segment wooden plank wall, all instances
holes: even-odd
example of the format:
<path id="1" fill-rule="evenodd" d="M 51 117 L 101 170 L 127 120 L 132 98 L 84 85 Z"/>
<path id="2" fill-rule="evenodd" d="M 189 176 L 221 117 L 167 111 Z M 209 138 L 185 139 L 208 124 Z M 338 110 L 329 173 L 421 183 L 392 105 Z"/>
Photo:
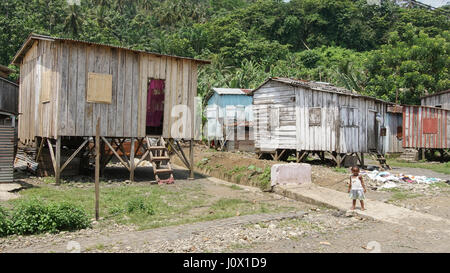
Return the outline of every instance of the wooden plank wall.
<path id="1" fill-rule="evenodd" d="M 255 147 L 262 150 L 289 149 L 296 149 L 296 144 L 297 140 L 296 133 L 296 116 L 295 95 L 294 88 L 275 82 L 268 82 L 265 86 L 261 87 L 253 96 L 253 109 L 254 123 L 259 128 L 254 131 L 255 143 Z M 279 127 L 274 128 L 269 125 L 270 119 L 271 113 L 275 113 L 279 110 Z"/>
<path id="2" fill-rule="evenodd" d="M 57 111 L 57 97 L 59 78 L 59 74 L 56 73 L 58 61 L 58 49 L 51 43 L 47 41 L 36 41 L 31 48 L 26 54 L 21 65 L 20 72 L 19 97 L 19 113 L 18 136 L 23 142 L 33 141 L 35 136 L 52 137 L 56 137 L 56 131 L 58 118 Z M 41 103 L 40 100 L 42 75 L 47 72 L 53 72 L 50 84 L 50 101 L 46 103 Z"/>
<path id="3" fill-rule="evenodd" d="M 445 92 L 447 93 L 438 94 L 436 95 L 423 98 L 422 97 L 421 104 L 422 106 L 426 106 L 435 107 L 439 105 L 444 109 L 450 110 L 450 92 Z"/>
<path id="4" fill-rule="evenodd" d="M 386 104 L 366 98 L 349 96 L 335 93 L 312 90 L 305 88 L 295 87 L 272 81 L 270 81 L 253 94 L 253 108 L 257 130 L 255 130 L 255 148 L 265 151 L 273 151 L 277 149 L 292 149 L 312 151 L 334 151 L 342 153 L 368 152 L 368 123 L 367 118 L 369 111 L 382 115 L 382 123 L 372 123 L 372 132 L 379 132 L 380 126 L 385 124 Z M 268 123 L 270 119 L 270 107 L 276 107 L 280 109 L 280 121 L 281 125 L 279 129 L 272 129 Z M 321 117 L 321 124 L 313 125 L 309 124 L 310 109 L 320 109 Z M 381 139 L 374 144 L 379 151 L 384 152 L 385 146 L 383 139 Z M 268 147 L 267 143 L 271 143 Z"/>
<path id="5" fill-rule="evenodd" d="M 403 106 L 403 148 L 415 148 L 438 149 L 445 149 L 450 148 L 450 111 L 448 110 L 435 108 L 416 106 Z M 432 134 L 424 133 L 424 119 L 437 119 L 437 134 Z"/>
<path id="6" fill-rule="evenodd" d="M 398 127 L 402 127 L 402 120 L 403 122 L 402 114 L 394 113 L 388 113 L 386 114 L 387 124 L 386 128 L 387 130 L 387 136 L 385 140 L 386 152 L 389 153 L 400 153 L 404 152 L 404 150 L 402 146 L 403 140 L 403 138 L 398 139 L 397 134 Z"/>
<path id="7" fill-rule="evenodd" d="M 19 139 L 26 141 L 34 140 L 35 136 L 51 137 L 62 136 L 94 136 L 97 117 L 101 118 L 100 131 L 103 136 L 112 137 L 145 137 L 147 86 L 149 78 L 162 79 L 166 81 L 163 137 L 170 137 L 171 126 L 177 119 L 171 116 L 171 109 L 178 104 L 187 105 L 193 116 L 194 98 L 197 93 L 197 76 L 198 62 L 165 56 L 160 57 L 150 54 L 133 52 L 123 49 L 117 49 L 106 46 L 90 45 L 67 41 L 50 42 L 46 41 L 36 41 L 32 48 L 28 51 L 21 66 L 19 98 L 19 109 L 22 114 L 19 119 Z M 112 104 L 86 103 L 87 77 L 89 72 L 108 74 L 112 74 Z M 45 71 L 54 71 L 51 83 L 51 100 L 48 104 L 39 102 L 41 77 Z"/>
<path id="8" fill-rule="evenodd" d="M 17 113 L 18 109 L 18 101 L 19 89 L 18 85 L 14 83 L 0 77 L 0 111 L 6 111 L 10 112 Z"/>

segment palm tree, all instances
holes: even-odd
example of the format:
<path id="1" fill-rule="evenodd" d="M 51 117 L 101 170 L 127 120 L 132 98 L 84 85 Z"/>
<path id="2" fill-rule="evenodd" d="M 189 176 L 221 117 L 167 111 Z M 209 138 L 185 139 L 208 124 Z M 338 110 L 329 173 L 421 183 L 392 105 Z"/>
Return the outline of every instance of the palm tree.
<path id="1" fill-rule="evenodd" d="M 82 18 L 80 15 L 80 10 L 78 5 L 74 4 L 73 5 L 69 5 L 68 10 L 67 8 L 68 14 L 65 19 L 64 24 L 64 30 L 70 32 L 74 37 L 78 37 L 81 31 L 82 26 L 83 22 Z"/>

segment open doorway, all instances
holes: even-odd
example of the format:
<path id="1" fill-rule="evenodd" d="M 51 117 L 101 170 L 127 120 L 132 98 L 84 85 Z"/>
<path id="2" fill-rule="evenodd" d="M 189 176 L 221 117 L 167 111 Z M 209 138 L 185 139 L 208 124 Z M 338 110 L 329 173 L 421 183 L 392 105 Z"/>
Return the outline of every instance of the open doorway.
<path id="1" fill-rule="evenodd" d="M 157 79 L 149 79 L 148 86 L 147 104 L 146 121 L 146 134 L 149 136 L 161 136 L 163 131 L 164 115 L 164 108 L 165 86 L 165 80 Z"/>

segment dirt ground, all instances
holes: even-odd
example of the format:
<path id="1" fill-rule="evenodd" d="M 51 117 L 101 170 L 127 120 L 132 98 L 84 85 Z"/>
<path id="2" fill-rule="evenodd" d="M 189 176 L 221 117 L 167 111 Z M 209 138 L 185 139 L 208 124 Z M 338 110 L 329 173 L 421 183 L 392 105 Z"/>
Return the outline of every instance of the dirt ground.
<path id="1" fill-rule="evenodd" d="M 232 217 L 220 220 L 141 230 L 133 226 L 110 223 L 96 224 L 92 228 L 75 232 L 26 236 L 11 236 L 0 239 L 0 252 L 69 252 L 75 250 L 68 243 L 80 244 L 80 252 L 111 252 L 118 253 L 141 252 L 175 252 L 179 253 L 200 252 L 352 252 L 360 253 L 377 252 L 450 252 L 450 239 L 448 235 L 425 231 L 412 230 L 407 227 L 400 226 L 348 215 L 344 212 L 294 201 L 257 188 L 258 182 L 264 175 L 264 170 L 277 162 L 265 160 L 258 160 L 254 154 L 218 152 L 197 144 L 195 148 L 196 180 L 188 180 L 188 171 L 181 169 L 175 169 L 176 184 L 172 185 L 155 186 L 153 173 L 150 168 L 138 168 L 135 183 L 128 181 L 128 172 L 123 168 L 111 167 L 107 169 L 104 179 L 108 187 L 120 187 L 124 182 L 130 185 L 145 185 L 149 187 L 166 187 L 182 191 L 186 189 L 199 191 L 210 203 L 224 198 L 247 200 L 249 205 L 254 204 L 271 208 L 267 213 L 242 215 L 238 210 Z M 450 190 L 446 187 L 436 187 L 415 192 L 379 191 L 369 186 L 367 197 L 450 219 Z M 320 165 L 312 161 L 312 177 L 313 183 L 336 190 L 345 192 L 347 188 L 346 182 L 349 174 L 329 166 Z M 82 177 L 68 180 L 77 187 L 92 187 L 92 180 Z M 42 179 L 24 176 L 20 179 L 25 185 L 42 184 Z M 192 215 L 210 214 L 207 206 L 193 208 Z M 422 174 L 421 169 L 415 169 L 415 175 L 433 175 L 428 170 Z M 214 176 L 233 183 L 223 182 L 208 178 L 204 175 Z M 181 161 L 174 156 L 173 163 L 182 167 Z M 285 213 L 293 213 L 298 216 L 285 217 Z"/>
<path id="2" fill-rule="evenodd" d="M 252 171 L 246 170 L 251 165 L 264 169 L 275 164 L 286 163 L 267 160 L 259 160 L 253 153 L 231 152 L 219 152 L 202 145 L 195 146 L 195 162 L 197 162 L 195 170 L 206 175 L 209 175 L 232 182 L 240 184 L 257 186 L 256 182 L 259 178 L 259 175 L 252 175 Z M 417 189 L 401 191 L 389 191 L 376 189 L 367 181 L 367 198 L 389 203 L 410 209 L 450 219 L 450 186 L 446 187 L 426 187 L 419 186 Z M 318 185 L 339 191 L 345 192 L 349 189 L 347 183 L 350 172 L 345 173 L 321 162 L 319 160 L 310 162 L 312 165 L 312 182 Z M 426 169 L 393 167 L 392 173 L 401 173 L 419 176 L 435 177 L 446 180 L 450 180 L 450 175 L 439 173 Z M 182 164 L 178 158 L 174 157 L 174 162 L 181 166 Z M 372 160 L 366 160 L 366 164 L 375 165 Z M 240 172 L 232 172 L 241 167 L 245 170 Z M 198 164 L 203 161 L 207 164 Z"/>

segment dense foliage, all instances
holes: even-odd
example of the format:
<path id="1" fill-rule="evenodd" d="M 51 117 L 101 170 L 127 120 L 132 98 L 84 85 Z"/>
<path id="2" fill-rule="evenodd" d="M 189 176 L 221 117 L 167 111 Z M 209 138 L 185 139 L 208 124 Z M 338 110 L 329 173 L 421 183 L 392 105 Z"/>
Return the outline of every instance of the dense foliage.
<path id="1" fill-rule="evenodd" d="M 13 234 L 19 234 L 21 235 L 47 233 L 45 232 L 55 233 L 61 231 L 72 231 L 86 228 L 91 225 L 89 218 L 83 209 L 73 204 L 67 203 L 50 203 L 37 199 L 29 199 L 31 200 L 20 201 L 14 208 L 10 214 L 0 206 L 0 237 Z"/>
<path id="2" fill-rule="evenodd" d="M 0 2 L 0 63 L 8 64 L 27 36 L 31 32 L 112 44 L 161 53 L 208 59 L 213 61 L 212 65 L 204 67 L 200 72 L 199 93 L 203 96 L 212 86 L 254 88 L 269 76 L 283 76 L 326 81 L 392 101 L 400 90 L 399 98 L 402 103 L 415 103 L 421 95 L 450 88 L 449 75 L 450 24 L 448 6 L 436 11 L 402 8 L 389 1 L 382 1 L 381 5 L 368 5 L 366 0 L 118 0 L 79 0 L 80 5 L 69 5 L 67 0 L 5 0 Z"/>

